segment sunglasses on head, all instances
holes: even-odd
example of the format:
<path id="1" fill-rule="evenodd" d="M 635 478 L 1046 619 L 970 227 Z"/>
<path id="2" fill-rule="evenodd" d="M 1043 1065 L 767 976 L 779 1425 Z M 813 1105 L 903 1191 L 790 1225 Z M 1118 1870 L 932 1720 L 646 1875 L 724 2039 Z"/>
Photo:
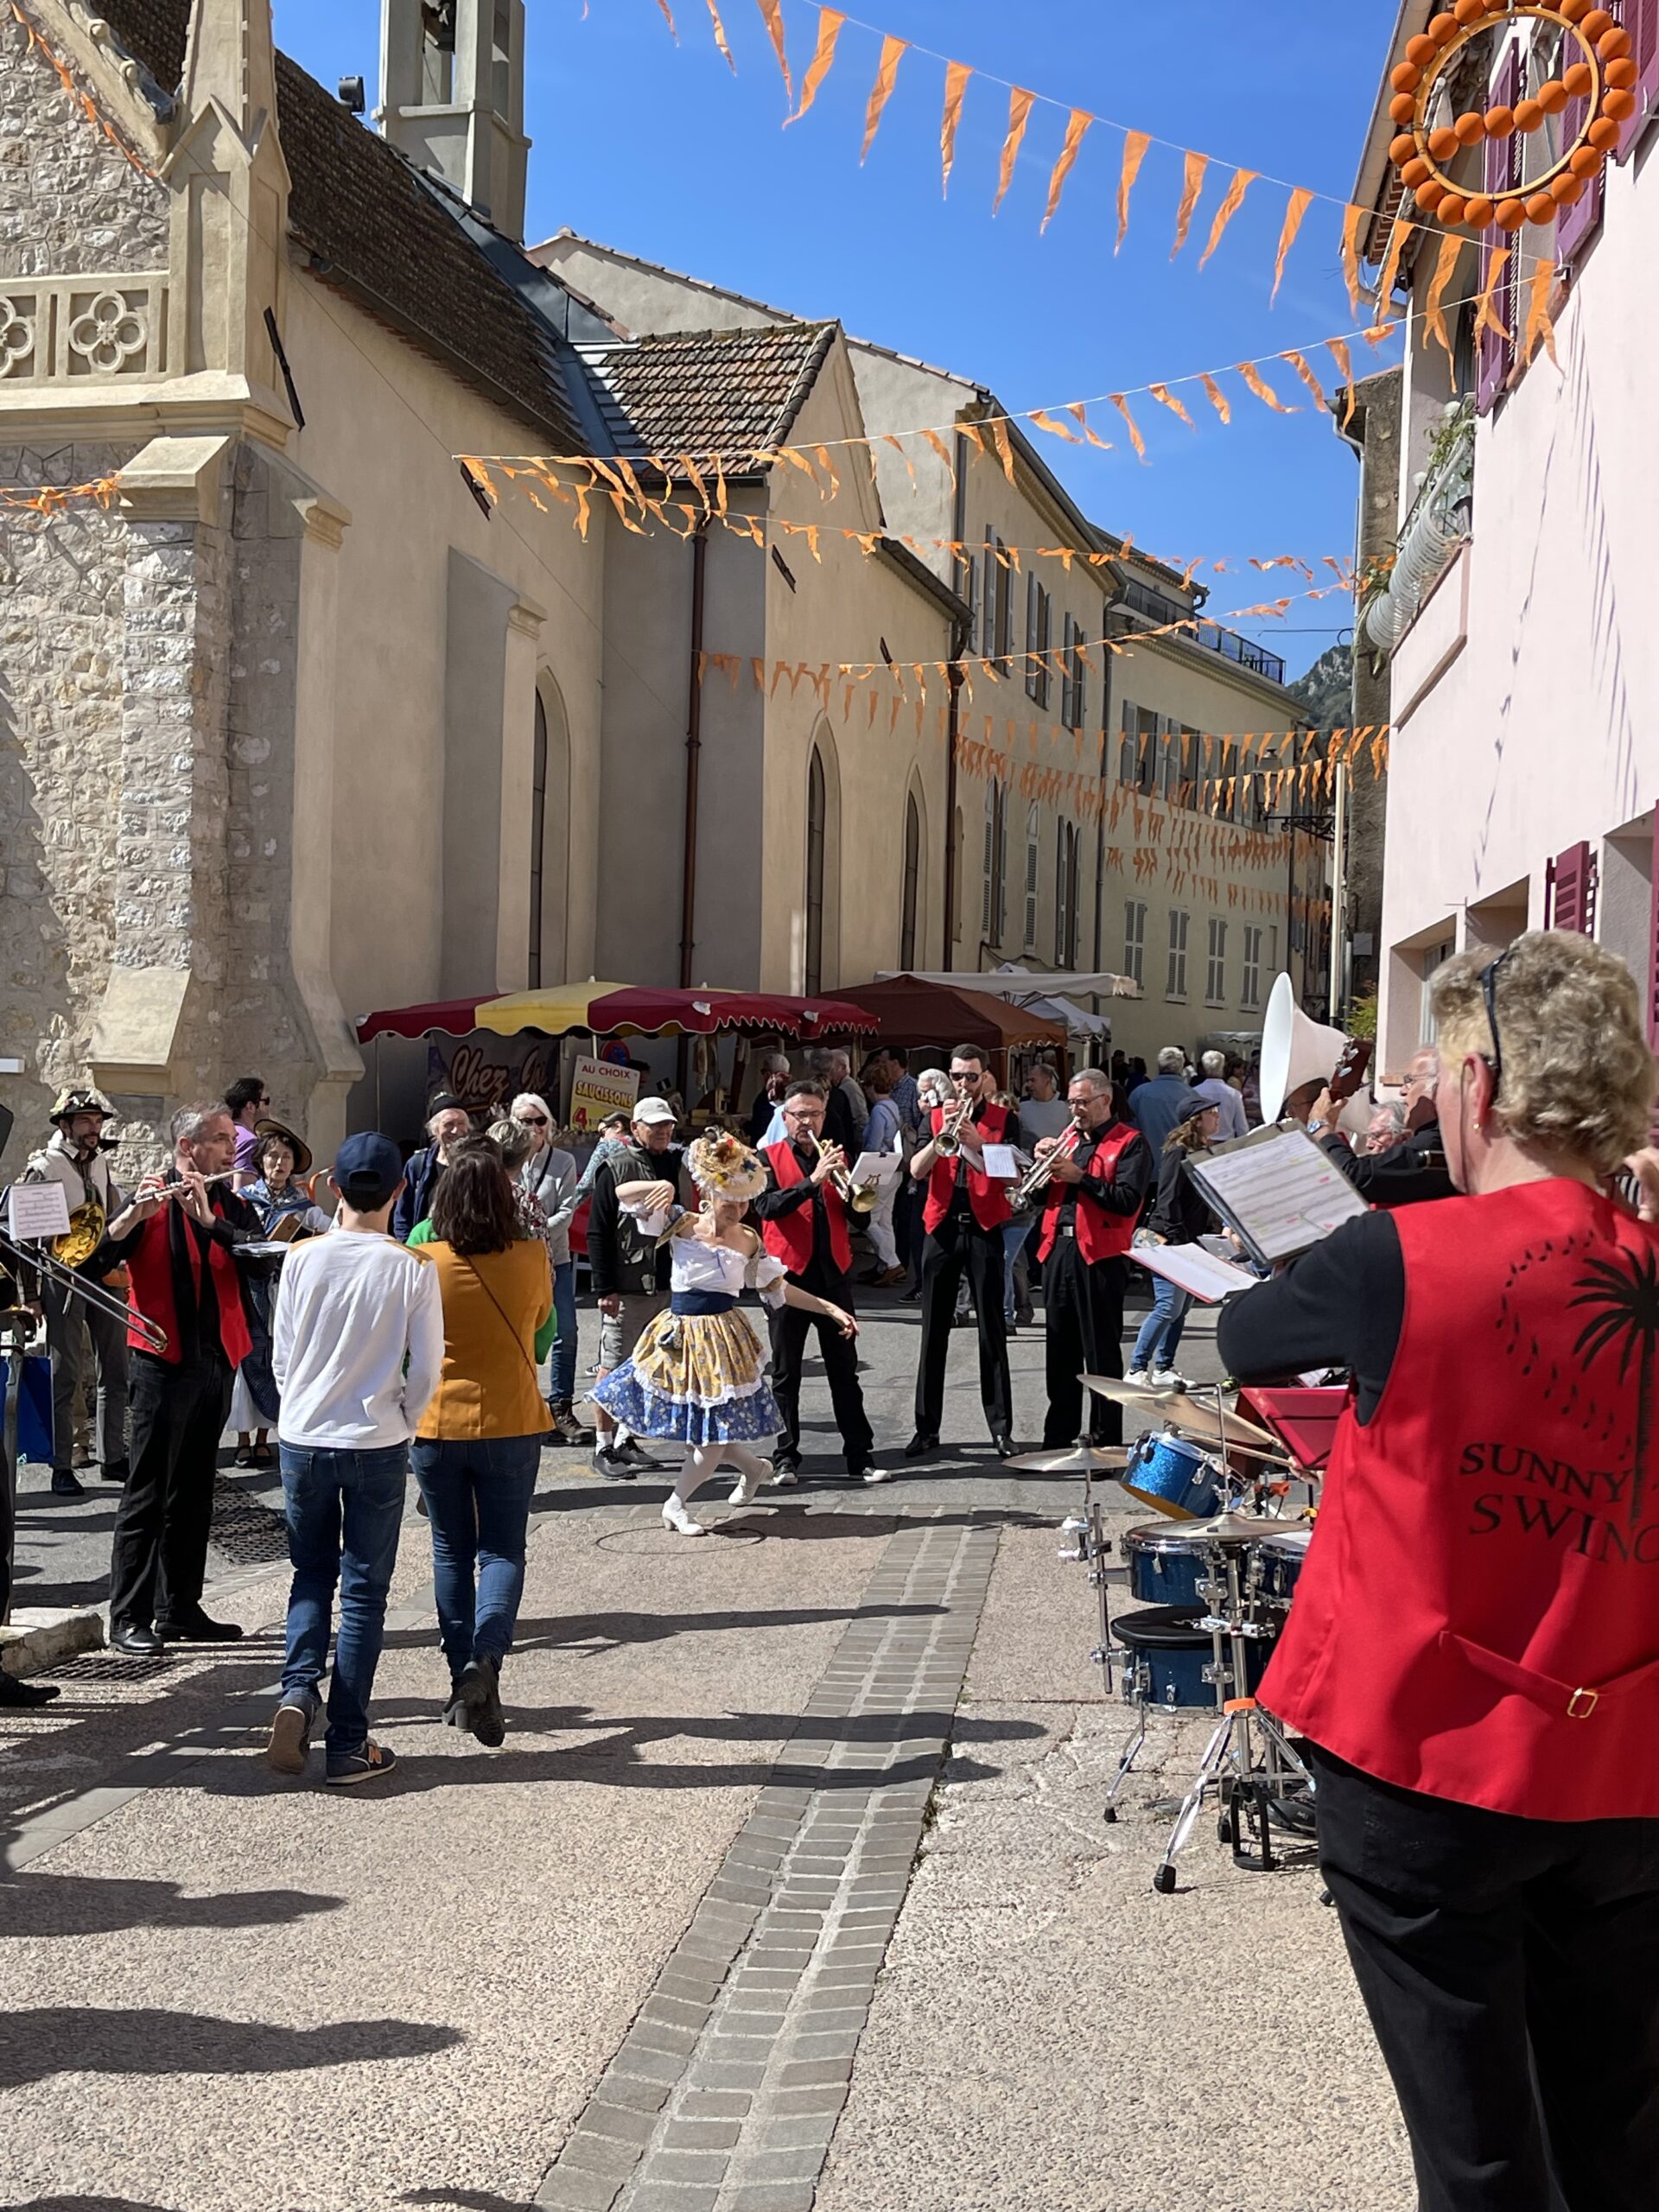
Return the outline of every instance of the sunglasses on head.
<path id="1" fill-rule="evenodd" d="M 1512 956 L 1512 945 L 1500 954 L 1484 968 L 1479 978 L 1492 1045 L 1491 1052 L 1484 1055 L 1492 1075 L 1492 1096 L 1496 1098 L 1501 1082 L 1502 1054 L 1497 1009 L 1497 979 L 1498 973 Z"/>

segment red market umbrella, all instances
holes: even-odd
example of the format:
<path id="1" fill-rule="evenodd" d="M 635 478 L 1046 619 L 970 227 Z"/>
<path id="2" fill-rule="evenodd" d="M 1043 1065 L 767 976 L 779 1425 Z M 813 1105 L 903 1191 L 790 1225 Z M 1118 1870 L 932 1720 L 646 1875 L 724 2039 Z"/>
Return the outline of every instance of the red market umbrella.
<path id="1" fill-rule="evenodd" d="M 1025 1007 L 966 986 L 931 982 L 907 975 L 842 992 L 875 1020 L 883 1034 L 904 1044 L 949 1047 L 959 1042 L 996 1052 L 1038 1043 L 1065 1046 L 1068 1036 L 1065 1027 Z"/>
<path id="2" fill-rule="evenodd" d="M 423 1003 L 370 1014 L 357 1027 L 360 1042 L 385 1033 L 415 1039 L 433 1033 L 463 1036 L 478 1028 L 502 1035 L 531 1033 L 551 1036 L 570 1033 L 711 1034 L 728 1028 L 808 1038 L 874 1031 L 877 1020 L 849 1000 L 728 991 L 708 986 L 681 990 L 596 982 L 492 996 Z"/>

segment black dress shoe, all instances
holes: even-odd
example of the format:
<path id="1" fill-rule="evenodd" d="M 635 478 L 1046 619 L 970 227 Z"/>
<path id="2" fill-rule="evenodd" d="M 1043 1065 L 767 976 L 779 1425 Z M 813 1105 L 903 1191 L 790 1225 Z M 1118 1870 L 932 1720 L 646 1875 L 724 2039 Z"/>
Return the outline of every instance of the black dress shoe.
<path id="1" fill-rule="evenodd" d="M 129 1465 L 125 1459 L 118 1462 L 104 1464 L 100 1471 L 100 1479 L 106 1484 L 124 1485 L 129 1478 Z"/>
<path id="2" fill-rule="evenodd" d="M 216 1622 L 201 1611 L 185 1622 L 157 1621 L 155 1631 L 163 1642 L 232 1643 L 241 1640 L 245 1632 L 240 1624 Z"/>
<path id="3" fill-rule="evenodd" d="M 57 1685 L 19 1679 L 0 1669 L 0 1708 L 18 1709 L 39 1707 L 59 1697 L 60 1690 Z"/>
<path id="4" fill-rule="evenodd" d="M 779 1475 L 799 1476 L 802 1462 L 799 1453 L 785 1451 L 774 1452 L 771 1464 L 773 1480 Z"/>
<path id="5" fill-rule="evenodd" d="M 133 1624 L 111 1628 L 109 1638 L 110 1648 L 126 1656 L 146 1657 L 159 1656 L 163 1649 L 162 1639 L 151 1627 Z"/>
<path id="6" fill-rule="evenodd" d="M 991 1440 L 995 1453 L 1000 1458 L 1006 1460 L 1014 1457 L 1016 1450 L 1014 1440 L 1008 1433 L 994 1433 Z"/>
<path id="7" fill-rule="evenodd" d="M 938 1433 L 918 1430 L 905 1447 L 904 1456 L 907 1459 L 917 1459 L 931 1453 L 938 1449 L 939 1439 Z"/>
<path id="8" fill-rule="evenodd" d="M 71 1469 L 60 1469 L 53 1471 L 50 1485 L 52 1494 L 59 1496 L 79 1496 L 85 1494 L 85 1486 Z"/>

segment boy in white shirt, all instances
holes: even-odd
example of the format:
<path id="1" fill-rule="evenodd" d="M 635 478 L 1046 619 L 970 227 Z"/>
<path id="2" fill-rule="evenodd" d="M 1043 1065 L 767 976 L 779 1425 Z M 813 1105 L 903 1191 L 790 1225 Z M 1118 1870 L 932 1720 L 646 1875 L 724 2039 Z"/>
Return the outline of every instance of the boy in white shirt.
<path id="1" fill-rule="evenodd" d="M 279 1773 L 302 1773 L 318 1713 L 335 1586 L 340 1585 L 340 1614 L 327 1707 L 326 1781 L 347 1785 L 391 1772 L 395 1756 L 368 1736 L 367 1705 L 382 1645 L 387 1593 L 396 1561 L 407 1479 L 410 1440 L 441 1376 L 445 1341 L 437 1273 L 387 1234 L 392 1208 L 404 1179 L 400 1152 L 390 1138 L 370 1132 L 346 1138 L 329 1177 L 340 1205 L 330 1234 L 292 1249 L 283 1265 L 273 1322 L 273 1369 L 282 1397 L 278 1435 L 292 1573 L 282 1697 L 269 1734 L 267 1761 Z"/>

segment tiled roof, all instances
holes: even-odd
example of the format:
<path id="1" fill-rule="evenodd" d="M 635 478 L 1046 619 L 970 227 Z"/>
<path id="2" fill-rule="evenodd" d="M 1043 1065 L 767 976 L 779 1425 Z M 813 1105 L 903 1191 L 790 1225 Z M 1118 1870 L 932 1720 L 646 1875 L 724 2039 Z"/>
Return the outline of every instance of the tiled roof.
<path id="1" fill-rule="evenodd" d="M 285 55 L 276 56 L 279 130 L 292 181 L 289 222 L 293 233 L 327 267 L 316 272 L 416 345 L 537 427 L 565 453 L 584 450 L 550 329 L 465 234 L 435 194 L 397 152 L 360 123 Z M 99 10 L 124 48 L 167 89 L 177 90 L 183 73 L 189 0 L 99 0 Z"/>
<path id="2" fill-rule="evenodd" d="M 718 452 L 722 469 L 736 473 L 746 468 L 753 452 L 786 441 L 811 382 L 836 334 L 838 325 L 830 322 L 652 336 L 613 345 L 582 344 L 576 349 L 592 374 L 616 451 L 631 459 L 690 451 L 699 461 Z"/>

